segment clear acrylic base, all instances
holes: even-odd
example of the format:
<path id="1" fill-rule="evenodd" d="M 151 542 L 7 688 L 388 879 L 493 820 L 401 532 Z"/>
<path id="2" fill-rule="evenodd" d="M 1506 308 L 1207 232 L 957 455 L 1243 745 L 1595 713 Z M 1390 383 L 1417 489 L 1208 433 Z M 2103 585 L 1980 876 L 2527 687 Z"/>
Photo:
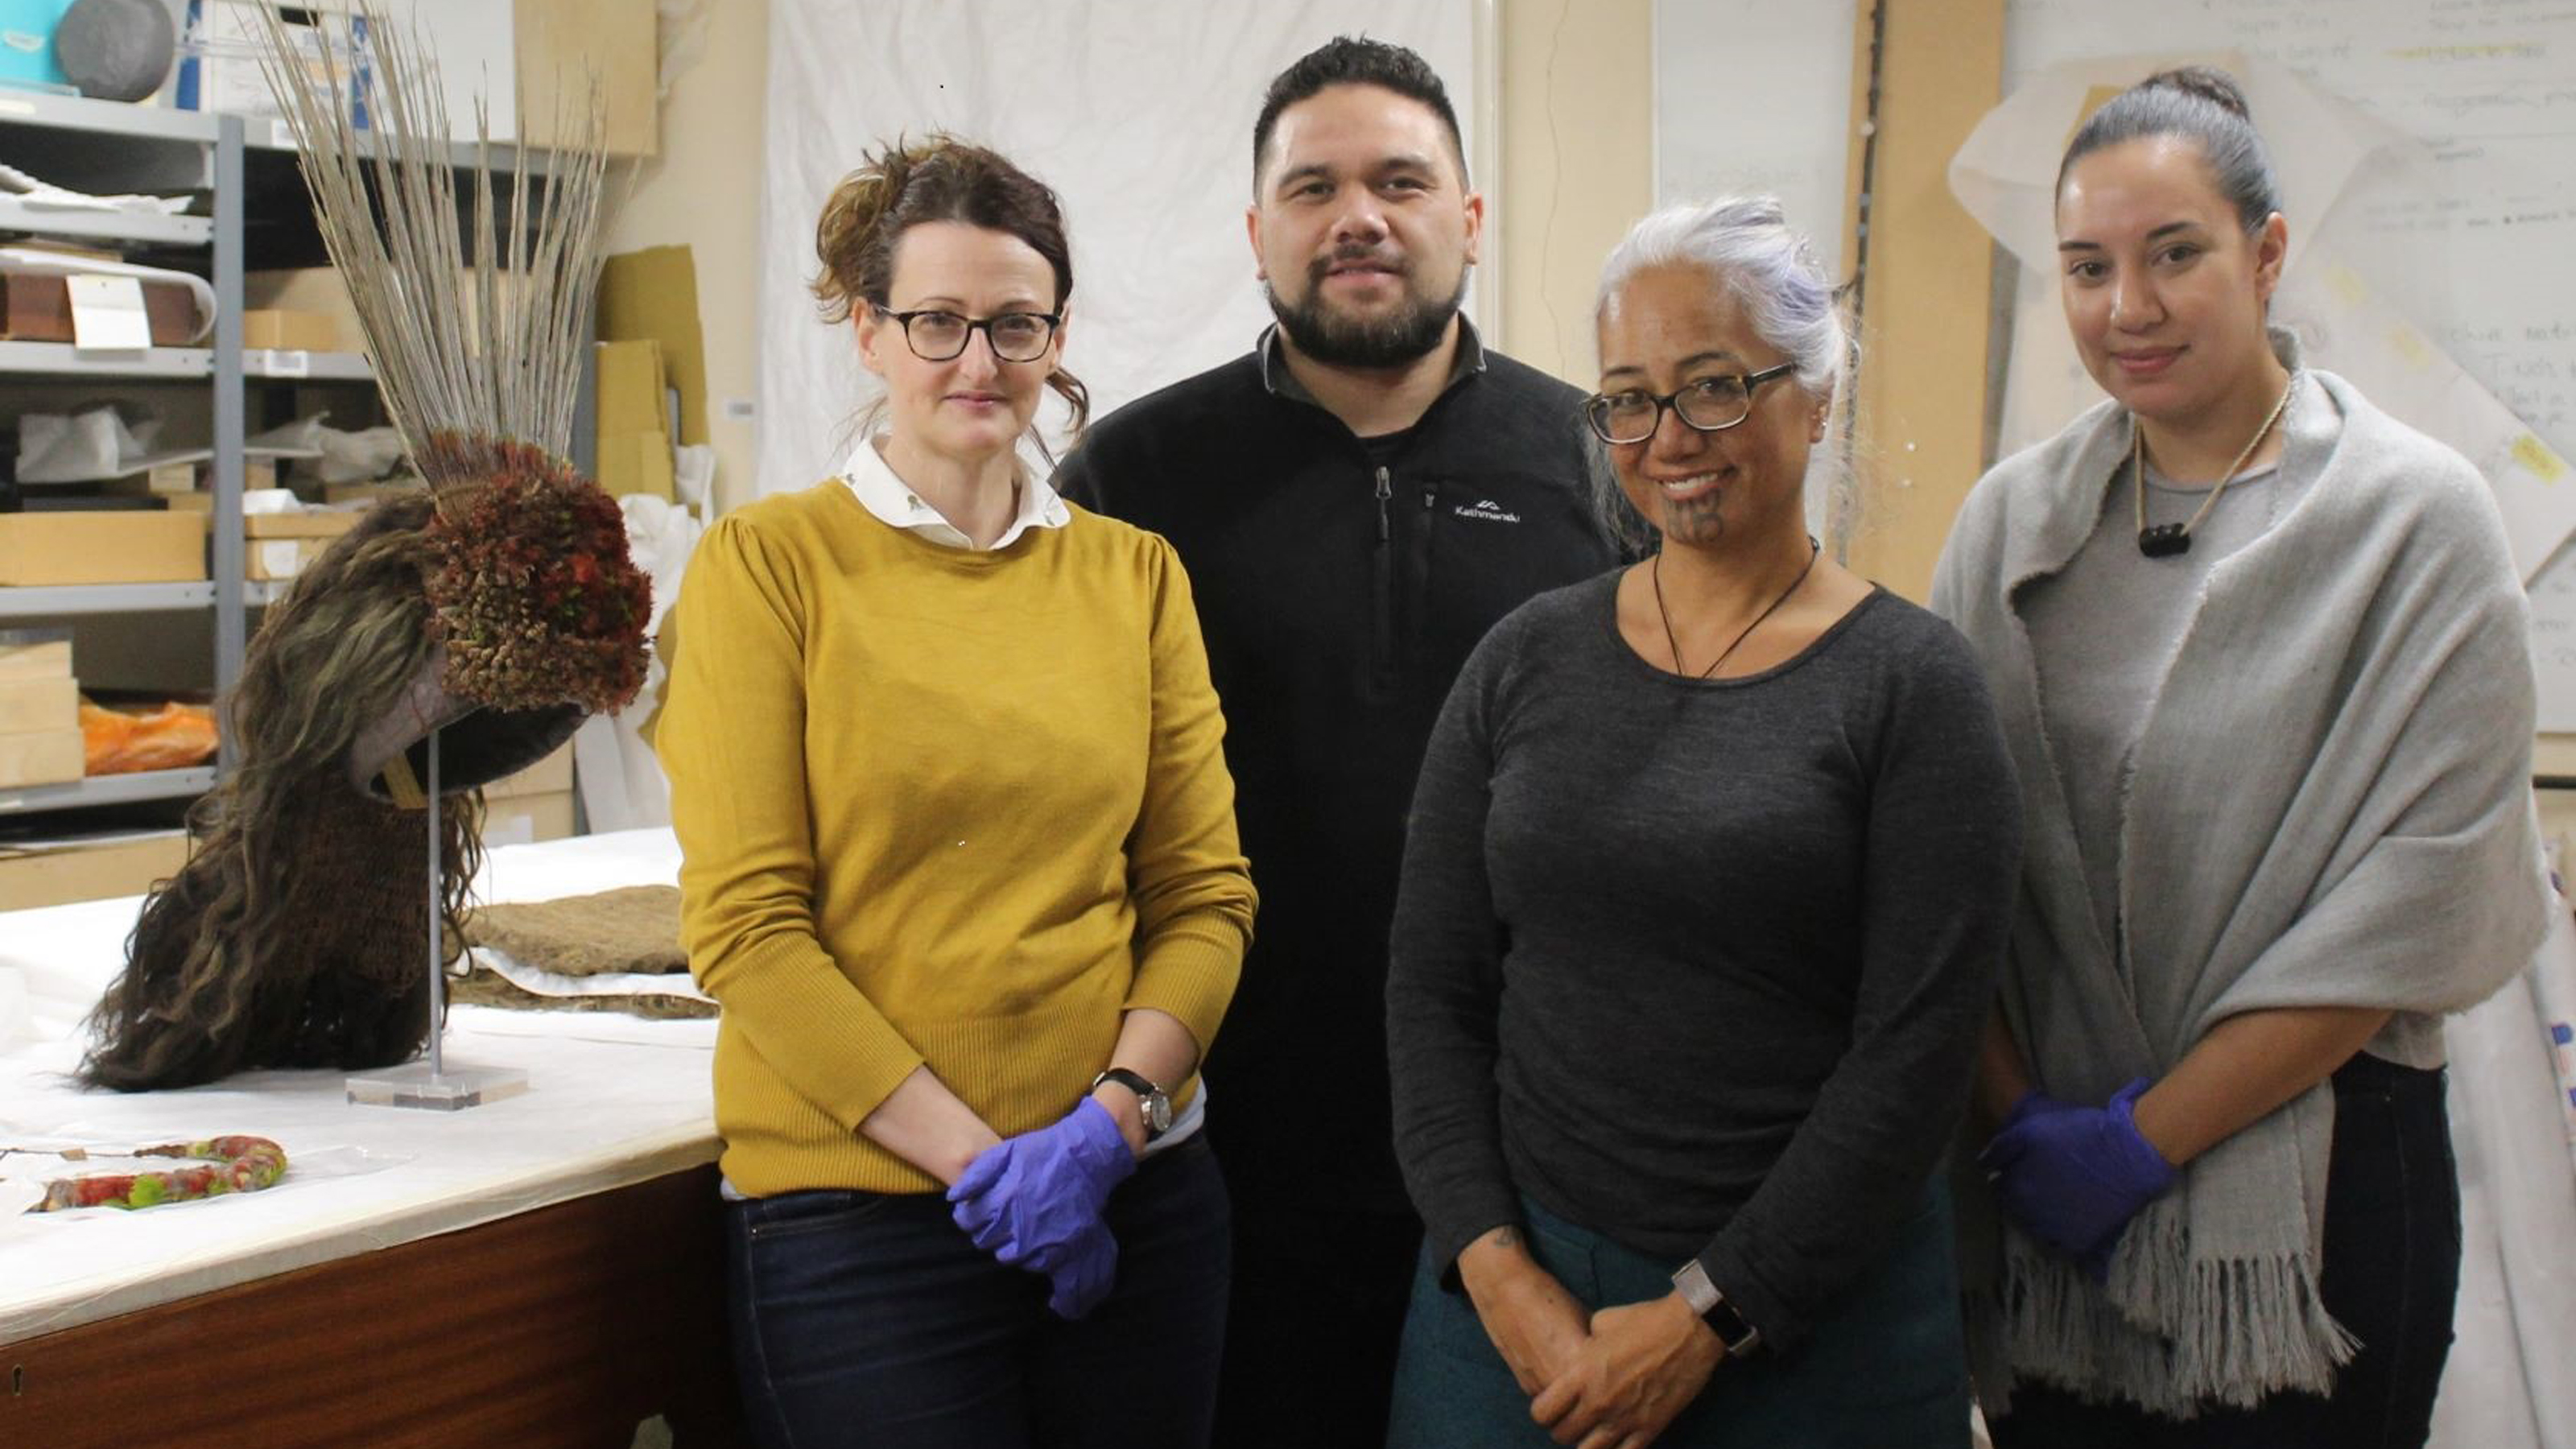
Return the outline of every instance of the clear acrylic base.
<path id="1" fill-rule="evenodd" d="M 418 1061 L 384 1071 L 348 1077 L 345 1083 L 348 1103 L 409 1108 L 439 1111 L 459 1111 L 520 1095 L 529 1089 L 527 1073 L 513 1068 L 450 1067 L 442 1071 L 434 1070 L 428 1062 Z"/>

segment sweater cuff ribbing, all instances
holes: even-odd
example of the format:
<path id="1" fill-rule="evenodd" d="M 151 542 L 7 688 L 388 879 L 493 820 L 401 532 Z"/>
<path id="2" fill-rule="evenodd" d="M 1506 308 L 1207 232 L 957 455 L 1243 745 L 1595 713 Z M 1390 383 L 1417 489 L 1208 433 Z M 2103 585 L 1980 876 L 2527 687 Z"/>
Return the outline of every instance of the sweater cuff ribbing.
<path id="1" fill-rule="evenodd" d="M 851 1133 L 913 1072 L 925 1064 L 925 1058 L 858 990 L 849 987 L 810 941 L 789 939 L 747 952 L 736 979 L 768 986 L 777 994 L 754 1009 L 774 1026 L 770 1032 L 750 1032 L 756 1051 L 770 1045 L 763 1037 L 776 1037 L 773 1049 L 762 1051 L 800 1093 Z M 821 982 L 826 989 L 796 989 L 787 983 Z"/>
<path id="2" fill-rule="evenodd" d="M 1247 941 L 1241 928 L 1220 914 L 1210 913 L 1165 922 L 1141 951 L 1124 1009 L 1150 1008 L 1175 1016 L 1190 1032 L 1203 1056 L 1210 1047 L 1237 985 Z"/>

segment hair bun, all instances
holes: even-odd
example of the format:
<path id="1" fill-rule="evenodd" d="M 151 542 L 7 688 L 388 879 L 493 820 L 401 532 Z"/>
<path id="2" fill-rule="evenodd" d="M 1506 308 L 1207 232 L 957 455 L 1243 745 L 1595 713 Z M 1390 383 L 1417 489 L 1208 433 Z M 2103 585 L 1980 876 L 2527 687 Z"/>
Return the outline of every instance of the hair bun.
<path id="1" fill-rule="evenodd" d="M 2233 76 L 2218 68 L 2202 65 L 2192 65 L 2157 72 L 2137 84 L 2132 90 L 2168 89 L 2201 98 L 2242 120 L 2250 121 L 2250 108 L 2242 88 Z"/>
<path id="2" fill-rule="evenodd" d="M 856 259 L 872 248 L 918 168 L 960 143 L 944 133 L 935 133 L 917 143 L 900 138 L 880 151 L 863 153 L 861 167 L 843 178 L 826 202 L 816 227 L 816 251 L 824 267 L 812 284 L 827 321 L 838 322 L 849 317 L 862 298 L 854 285 Z"/>

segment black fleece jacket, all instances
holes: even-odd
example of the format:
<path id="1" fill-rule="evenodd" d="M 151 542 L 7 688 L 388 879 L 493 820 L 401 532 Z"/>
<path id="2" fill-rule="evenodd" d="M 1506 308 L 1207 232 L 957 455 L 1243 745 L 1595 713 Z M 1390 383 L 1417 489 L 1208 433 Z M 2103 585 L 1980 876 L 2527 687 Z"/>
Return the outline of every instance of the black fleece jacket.
<path id="1" fill-rule="evenodd" d="M 1133 402 L 1099 423 L 1063 464 L 1054 483 L 1075 502 L 1161 534 L 1176 547 L 1189 573 L 1226 722 L 1243 841 L 1263 899 L 1238 995 L 1206 1064 L 1211 1130 L 1239 1197 L 1249 1185 L 1274 1209 L 1309 1205 L 1407 1212 L 1392 1145 L 1385 1035 L 1387 945 L 1408 808 L 1429 733 L 1467 655 L 1495 622 L 1532 595 L 1600 572 L 1613 558 L 1586 510 L 1577 390 L 1482 347 L 1462 322 L 1460 363 L 1447 389 L 1406 434 L 1364 442 L 1294 384 L 1267 333 L 1255 352 Z"/>

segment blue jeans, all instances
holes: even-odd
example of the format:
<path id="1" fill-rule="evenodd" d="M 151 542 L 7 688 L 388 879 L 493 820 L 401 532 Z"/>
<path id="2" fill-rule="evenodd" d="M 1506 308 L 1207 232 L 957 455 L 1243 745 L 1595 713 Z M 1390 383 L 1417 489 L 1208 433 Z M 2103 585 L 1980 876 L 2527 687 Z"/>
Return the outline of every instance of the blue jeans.
<path id="1" fill-rule="evenodd" d="M 2440 1069 L 2413 1069 L 2361 1053 L 2333 1074 L 2336 1113 L 2329 1165 L 2319 1289 L 2325 1309 L 2362 1342 L 2356 1357 L 2339 1371 L 2331 1396 L 2279 1393 L 2249 1410 L 2215 1409 L 2179 1422 L 2127 1405 L 2090 1404 L 2071 1394 L 2036 1385 L 2015 1387 L 2011 1413 L 1991 1419 L 1992 1438 L 2003 1449 L 2417 1449 L 2429 1438 L 2431 1412 L 2451 1341 L 2461 1253 L 2460 1191 L 2444 1105 L 2445 1075 Z"/>
<path id="2" fill-rule="evenodd" d="M 728 1290 L 734 1360 L 751 1431 L 769 1449 L 863 1446 L 873 1449 L 1046 1449 L 1117 1445 L 1199 1449 L 1209 1435 L 1228 1288 L 1228 1204 L 1213 1155 L 1202 1137 L 1150 1157 L 1111 1197 L 1105 1216 L 1121 1248 L 1116 1283 L 1107 1300 L 1078 1323 L 1051 1314 L 1044 1277 L 997 1264 L 956 1227 L 942 1195 L 812 1190 L 728 1204 Z"/>
<path id="3" fill-rule="evenodd" d="M 1948 1198 L 1936 1185 L 1878 1264 L 1845 1294 L 1802 1343 L 1721 1364 L 1697 1398 L 1655 1442 L 1659 1449 L 1888 1449 L 1963 1449 L 1969 1442 L 1969 1403 Z M 1389 1449 L 1546 1449 L 1553 1441 L 1529 1416 L 1529 1402 L 1483 1329 L 1466 1294 L 1444 1289 L 1427 1249 L 1420 1263 L 1398 1366 Z M 1668 1294 L 1675 1261 L 1639 1254 L 1524 1202 L 1527 1240 L 1534 1257 L 1589 1310 Z"/>

